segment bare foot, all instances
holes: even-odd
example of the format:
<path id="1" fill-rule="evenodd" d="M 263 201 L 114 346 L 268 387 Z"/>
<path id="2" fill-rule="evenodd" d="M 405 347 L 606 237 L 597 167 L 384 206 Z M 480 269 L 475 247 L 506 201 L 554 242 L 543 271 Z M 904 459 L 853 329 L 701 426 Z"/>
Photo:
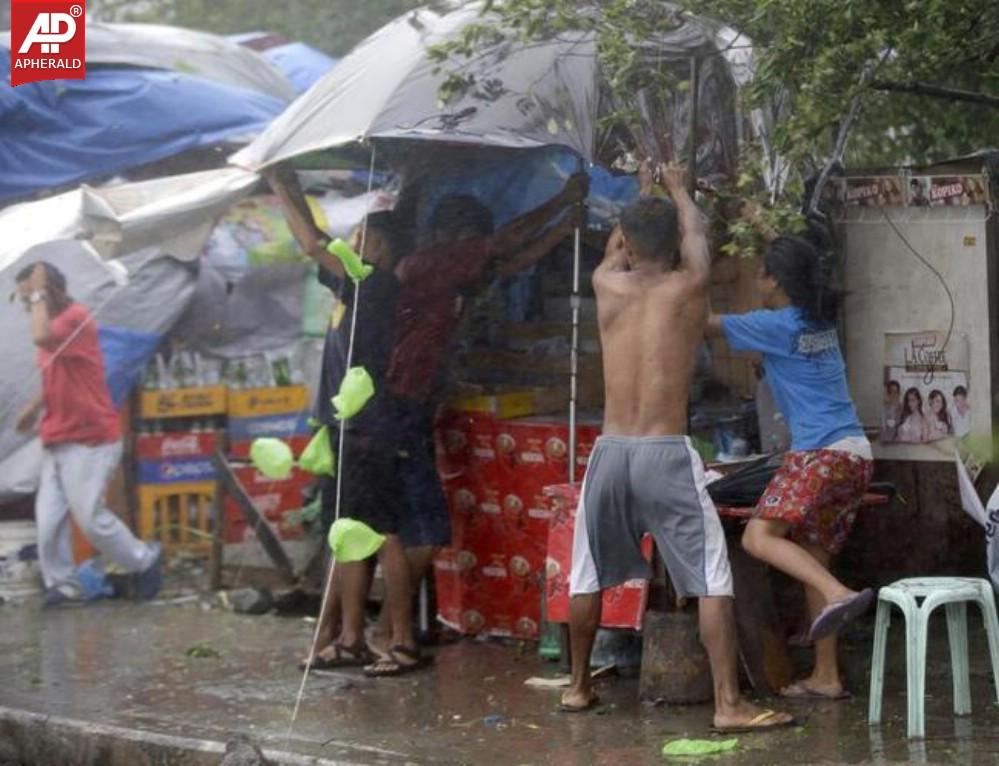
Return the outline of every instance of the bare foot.
<path id="1" fill-rule="evenodd" d="M 728 706 L 723 710 L 716 710 L 714 718 L 714 728 L 719 731 L 750 731 L 765 730 L 794 724 L 794 717 L 787 713 L 761 708 L 742 699 L 736 705 Z"/>
<path id="2" fill-rule="evenodd" d="M 812 678 L 807 678 L 795 682 L 779 691 L 780 696 L 788 699 L 839 700 L 848 698 L 850 694 L 844 688 L 841 682 L 825 682 Z"/>
<path id="3" fill-rule="evenodd" d="M 315 656 L 314 660 L 325 659 L 329 659 L 330 653 L 334 651 L 334 645 L 332 640 L 327 641 L 320 641 Z M 303 669 L 309 664 L 310 658 L 310 651 L 308 648 L 303 655 L 299 663 L 299 667 Z"/>
<path id="4" fill-rule="evenodd" d="M 568 690 L 562 695 L 559 709 L 563 712 L 583 712 L 592 709 L 599 701 L 598 696 L 590 689 L 579 689 L 573 688 Z"/>

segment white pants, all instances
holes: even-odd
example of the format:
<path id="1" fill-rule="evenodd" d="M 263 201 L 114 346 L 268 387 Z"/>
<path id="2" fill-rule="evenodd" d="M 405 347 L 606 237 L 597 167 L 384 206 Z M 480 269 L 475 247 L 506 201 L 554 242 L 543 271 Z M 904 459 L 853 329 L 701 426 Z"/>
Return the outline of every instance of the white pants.
<path id="1" fill-rule="evenodd" d="M 69 517 L 70 513 L 82 532 L 109 563 L 114 563 L 128 573 L 146 570 L 153 562 L 155 554 L 148 545 L 138 540 L 118 517 L 106 507 L 105 496 L 107 485 L 121 458 L 122 444 L 118 441 L 110 444 L 94 446 L 73 443 L 54 445 L 43 450 L 43 465 L 35 509 L 38 532 L 38 555 L 45 586 L 77 589 Z"/>

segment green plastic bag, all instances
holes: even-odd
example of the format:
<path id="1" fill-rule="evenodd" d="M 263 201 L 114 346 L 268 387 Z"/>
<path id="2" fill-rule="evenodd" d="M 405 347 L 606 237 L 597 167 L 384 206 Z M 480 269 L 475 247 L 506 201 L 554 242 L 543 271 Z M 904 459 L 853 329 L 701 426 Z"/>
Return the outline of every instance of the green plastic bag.
<path id="1" fill-rule="evenodd" d="M 268 478 L 278 480 L 288 478 L 291 474 L 295 462 L 291 448 L 282 440 L 275 438 L 258 438 L 251 444 L 250 455 L 251 463 L 262 474 Z"/>
<path id="2" fill-rule="evenodd" d="M 316 476 L 326 475 L 331 476 L 335 475 L 335 457 L 330 442 L 328 426 L 322 426 L 313 436 L 309 443 L 300 455 L 298 461 L 300 468 Z"/>
<path id="3" fill-rule="evenodd" d="M 375 393 L 373 381 L 364 367 L 354 367 L 349 370 L 342 381 L 339 392 L 331 401 L 337 412 L 336 417 L 340 420 L 346 420 L 358 414 Z"/>
<path id="4" fill-rule="evenodd" d="M 364 263 L 361 258 L 344 240 L 337 238 L 327 246 L 328 252 L 336 257 L 341 261 L 348 276 L 356 282 L 364 281 L 375 269 L 372 265 Z"/>
<path id="5" fill-rule="evenodd" d="M 378 533 L 362 522 L 347 518 L 340 518 L 331 526 L 328 538 L 330 548 L 336 560 L 343 563 L 349 563 L 363 561 L 378 551 L 385 541 L 385 537 Z"/>
<path id="6" fill-rule="evenodd" d="M 737 749 L 739 741 L 737 738 L 723 740 L 710 740 L 682 739 L 674 740 L 665 744 L 662 749 L 662 756 L 667 757 L 683 757 L 713 755 L 731 752 Z"/>

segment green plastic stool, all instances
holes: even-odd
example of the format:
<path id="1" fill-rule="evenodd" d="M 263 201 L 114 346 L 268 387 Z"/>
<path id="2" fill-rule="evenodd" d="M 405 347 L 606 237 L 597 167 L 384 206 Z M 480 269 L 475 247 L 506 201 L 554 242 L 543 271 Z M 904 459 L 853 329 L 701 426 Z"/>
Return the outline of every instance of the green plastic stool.
<path id="1" fill-rule="evenodd" d="M 940 605 L 946 606 L 953 678 L 954 712 L 957 716 L 969 715 L 971 711 L 970 677 L 967 634 L 966 608 L 968 601 L 977 604 L 981 610 L 987 633 L 997 695 L 999 701 L 999 623 L 992 584 L 984 579 L 941 577 L 903 579 L 879 590 L 869 700 L 869 725 L 879 724 L 882 719 L 882 698 L 887 635 L 891 619 L 892 603 L 902 610 L 906 623 L 907 690 L 908 710 L 908 738 L 924 738 L 924 705 L 928 622 L 931 614 Z"/>

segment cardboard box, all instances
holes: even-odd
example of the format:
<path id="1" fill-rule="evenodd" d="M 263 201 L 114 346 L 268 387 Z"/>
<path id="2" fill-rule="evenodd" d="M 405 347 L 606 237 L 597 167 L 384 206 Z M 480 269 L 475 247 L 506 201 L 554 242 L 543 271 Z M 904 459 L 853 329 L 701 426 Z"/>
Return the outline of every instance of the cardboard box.
<path id="1" fill-rule="evenodd" d="M 228 414 L 235 418 L 252 418 L 293 413 L 308 412 L 310 405 L 308 389 L 303 386 L 283 386 L 275 387 L 230 390 L 228 400 Z"/>
<path id="2" fill-rule="evenodd" d="M 226 414 L 227 392 L 226 387 L 201 387 L 142 391 L 140 399 L 140 417 L 144 419 L 154 419 L 202 417 Z"/>
<path id="3" fill-rule="evenodd" d="M 551 498 L 553 516 L 549 533 L 546 566 L 546 603 L 547 619 L 551 622 L 569 622 L 569 578 L 571 570 L 572 546 L 580 490 L 580 486 L 564 484 L 550 487 L 546 490 Z M 609 628 L 626 628 L 634 630 L 641 630 L 648 600 L 649 582 L 645 580 L 633 580 L 604 592 L 601 626 Z M 642 545 L 647 559 L 651 561 L 652 547 L 651 539 L 646 537 Z"/>

